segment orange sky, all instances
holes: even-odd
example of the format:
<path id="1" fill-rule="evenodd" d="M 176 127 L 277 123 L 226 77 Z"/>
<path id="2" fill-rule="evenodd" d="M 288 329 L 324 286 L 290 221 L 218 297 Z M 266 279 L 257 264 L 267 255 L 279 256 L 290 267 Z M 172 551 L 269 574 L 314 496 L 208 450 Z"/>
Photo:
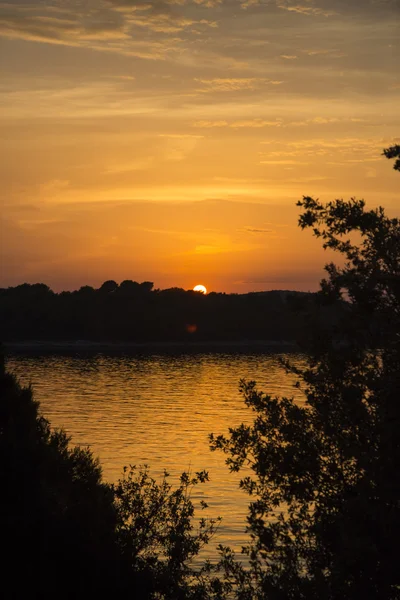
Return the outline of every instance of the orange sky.
<path id="1" fill-rule="evenodd" d="M 382 203 L 391 214 L 399 213 L 398 176 L 381 154 L 383 148 L 399 140 L 400 78 L 399 74 L 400 6 L 398 0 L 115 0 L 45 0 L 41 2 L 12 0 L 0 4 L 1 172 L 2 189 L 0 286 L 41 281 L 58 290 L 98 284 L 107 279 L 153 280 L 157 287 L 206 285 L 208 290 L 241 292 L 272 289 L 316 289 L 327 257 L 309 233 L 298 230 L 296 200 L 306 193 L 327 200 L 337 197 L 363 196 L 371 207 Z"/>

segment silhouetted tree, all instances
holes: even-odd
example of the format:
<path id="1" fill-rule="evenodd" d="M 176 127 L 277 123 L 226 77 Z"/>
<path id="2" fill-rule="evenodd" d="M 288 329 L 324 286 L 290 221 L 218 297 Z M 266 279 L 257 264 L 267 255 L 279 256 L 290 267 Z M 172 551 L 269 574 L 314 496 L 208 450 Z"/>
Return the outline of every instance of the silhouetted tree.
<path id="1" fill-rule="evenodd" d="M 129 296 L 133 296 L 137 294 L 139 289 L 139 283 L 135 281 L 129 280 L 125 280 L 123 281 L 122 281 L 119 287 L 119 293 Z"/>
<path id="2" fill-rule="evenodd" d="M 117 516 L 110 487 L 102 483 L 100 466 L 87 449 L 69 448 L 67 436 L 61 431 L 51 431 L 48 422 L 38 414 L 38 404 L 33 400 L 30 388 L 21 388 L 12 375 L 5 372 L 2 364 L 0 374 L 0 472 L 2 492 L 0 496 L 0 525 L 2 549 L 2 598 L 22 598 L 29 587 L 31 597 L 74 597 L 79 589 L 79 595 L 98 593 L 102 588 L 111 591 L 118 582 L 117 551 L 114 532 L 117 525 Z"/>
<path id="3" fill-rule="evenodd" d="M 395 158 L 396 159 L 393 166 L 394 169 L 400 171 L 400 145 L 396 144 L 384 150 L 384 154 L 387 158 L 391 159 Z"/>
<path id="4" fill-rule="evenodd" d="M 136 586 L 144 597 L 174 600 L 205 600 L 211 596 L 211 590 L 222 588 L 222 584 L 211 575 L 212 570 L 207 562 L 194 570 L 190 563 L 212 536 L 220 519 L 212 520 L 200 519 L 196 529 L 194 521 L 194 506 L 190 496 L 193 487 L 208 480 L 208 474 L 204 471 L 191 476 L 187 473 L 182 474 L 179 485 L 174 490 L 168 480 L 169 474 L 165 472 L 162 482 L 158 484 L 149 474 L 146 468 L 138 472 L 133 467 L 124 470 L 124 476 L 114 488 L 115 494 L 115 503 L 119 519 L 118 534 L 118 543 L 124 563 L 141 586 Z M 201 509 L 207 508 L 207 504 L 202 500 Z"/>
<path id="5" fill-rule="evenodd" d="M 141 290 L 146 293 L 148 293 L 152 291 L 154 286 L 154 284 L 153 282 L 145 281 L 140 284 Z"/>
<path id="6" fill-rule="evenodd" d="M 326 600 L 389 599 L 400 599 L 400 503 L 400 224 L 397 218 L 388 218 L 382 208 L 367 211 L 362 200 L 337 200 L 326 205 L 305 196 L 298 204 L 303 210 L 299 223 L 301 228 L 311 228 L 326 248 L 337 251 L 346 259 L 343 268 L 330 263 L 317 300 L 315 328 L 308 344 L 308 365 L 304 370 L 285 365 L 299 376 L 299 387 L 304 391 L 304 404 L 289 398 L 275 398 L 258 390 L 254 382 L 240 383 L 245 402 L 255 413 L 254 424 L 231 429 L 229 436 L 211 437 L 212 449 L 221 449 L 228 455 L 227 464 L 235 471 L 250 466 L 240 485 L 252 496 L 248 519 L 251 542 L 246 551 L 251 563 L 248 571 L 239 566 L 229 548 L 222 549 L 222 565 L 238 598 Z M 322 327 L 317 313 L 327 306 L 340 303 L 340 319 Z M 399 155 L 388 151 L 387 156 Z"/>
<path id="7" fill-rule="evenodd" d="M 118 284 L 113 280 L 107 280 L 100 286 L 99 291 L 105 293 L 110 293 L 115 292 L 118 288 Z"/>
<path id="8" fill-rule="evenodd" d="M 87 285 L 80 287 L 78 293 L 83 294 L 88 294 L 86 295 L 93 294 L 94 294 L 96 290 L 91 286 Z"/>

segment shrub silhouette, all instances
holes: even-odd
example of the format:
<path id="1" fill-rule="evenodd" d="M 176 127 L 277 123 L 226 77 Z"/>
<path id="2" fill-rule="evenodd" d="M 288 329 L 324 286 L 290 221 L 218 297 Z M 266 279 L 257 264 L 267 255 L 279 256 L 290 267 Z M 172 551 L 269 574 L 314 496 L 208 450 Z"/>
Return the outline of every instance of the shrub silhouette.
<path id="1" fill-rule="evenodd" d="M 30 389 L 20 387 L 13 376 L 5 372 L 2 363 L 0 375 L 0 466 L 2 489 L 0 504 L 3 551 L 3 571 L 2 584 L 10 593 L 9 597 L 22 598 L 28 586 L 37 597 L 47 597 L 54 594 L 60 597 L 72 596 L 80 589 L 82 594 L 99 592 L 103 586 L 111 590 L 116 581 L 116 558 L 115 531 L 117 516 L 110 487 L 102 483 L 99 464 L 87 449 L 69 448 L 67 435 L 61 431 L 51 431 L 49 424 L 38 412 L 38 403 L 34 401 Z"/>

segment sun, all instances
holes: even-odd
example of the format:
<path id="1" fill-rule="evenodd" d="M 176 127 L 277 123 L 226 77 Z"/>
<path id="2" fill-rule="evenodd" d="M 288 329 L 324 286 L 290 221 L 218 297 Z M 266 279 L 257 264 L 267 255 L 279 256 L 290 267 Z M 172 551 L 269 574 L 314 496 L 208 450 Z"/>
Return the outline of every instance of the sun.
<path id="1" fill-rule="evenodd" d="M 193 291 L 200 292 L 204 294 L 208 293 L 207 292 L 207 290 L 205 286 L 200 284 L 198 285 L 196 285 L 193 289 Z"/>

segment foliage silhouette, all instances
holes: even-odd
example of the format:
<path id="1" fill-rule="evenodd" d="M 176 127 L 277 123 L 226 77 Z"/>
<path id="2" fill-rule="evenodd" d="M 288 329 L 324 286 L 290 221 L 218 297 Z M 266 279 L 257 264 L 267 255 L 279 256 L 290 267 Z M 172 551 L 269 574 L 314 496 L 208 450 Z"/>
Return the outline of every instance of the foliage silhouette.
<path id="1" fill-rule="evenodd" d="M 101 469 L 88 450 L 68 447 L 68 438 L 64 432 L 51 430 L 48 422 L 38 414 L 38 403 L 34 401 L 30 389 L 20 387 L 13 376 L 5 372 L 2 364 L 0 375 L 0 466 L 2 486 L 0 513 L 3 551 L 2 556 L 2 588 L 9 591 L 9 598 L 22 598 L 26 592 L 27 582 L 31 582 L 33 594 L 37 597 L 49 597 L 56 589 L 58 597 L 69 597 L 79 588 L 83 593 L 98 593 L 103 587 L 111 591 L 117 580 L 116 546 L 114 541 L 117 519 L 111 488 L 101 482 Z"/>
<path id="2" fill-rule="evenodd" d="M 103 283 L 99 289 L 99 291 L 106 294 L 110 294 L 115 292 L 118 288 L 118 284 L 113 280 L 108 280 Z"/>
<path id="3" fill-rule="evenodd" d="M 57 341 L 134 342 L 264 340 L 295 340 L 300 334 L 302 322 L 292 307 L 292 300 L 307 304 L 312 295 L 299 292 L 275 291 L 262 293 L 234 294 L 211 293 L 207 295 L 178 288 L 154 291 L 152 282 L 123 281 L 120 285 L 111 280 L 103 283 L 98 290 L 83 285 L 78 291 L 55 293 L 43 284 L 23 284 L 12 288 L 0 289 L 0 335 L 3 342 L 30 341 Z"/>
<path id="4" fill-rule="evenodd" d="M 400 171 L 400 145 L 397 144 L 383 150 L 384 154 L 387 158 L 391 159 L 395 158 L 396 159 L 393 166 L 394 169 Z"/>
<path id="5" fill-rule="evenodd" d="M 20 387 L 13 375 L 6 373 L 3 362 L 0 366 L 0 470 L 2 485 L 0 500 L 0 526 L 2 534 L 2 596 L 5 600 L 22 598 L 28 593 L 31 598 L 63 598 L 122 597 L 128 594 L 139 600 L 162 599 L 166 600 L 193 599 L 204 600 L 211 585 L 210 568 L 207 564 L 195 570 L 189 563 L 215 532 L 218 521 L 200 519 L 196 530 L 193 519 L 194 507 L 190 494 L 194 486 L 208 480 L 207 472 L 198 473 L 193 477 L 184 472 L 177 487 L 173 490 L 166 473 L 160 485 L 149 476 L 147 469 L 126 469 L 123 478 L 115 485 L 103 483 L 101 468 L 88 449 L 70 448 L 69 439 L 63 431 L 51 429 L 47 420 L 40 416 L 38 403 L 33 400 L 31 389 Z"/>
<path id="6" fill-rule="evenodd" d="M 183 473 L 179 484 L 174 491 L 168 480 L 169 473 L 165 472 L 161 484 L 157 484 L 145 468 L 137 474 L 134 467 L 124 470 L 124 476 L 114 488 L 115 500 L 119 521 L 117 530 L 119 547 L 121 551 L 123 560 L 135 574 L 141 583 L 141 590 L 146 592 L 146 596 L 158 598 L 161 590 L 162 597 L 174 600 L 195 598 L 206 600 L 213 586 L 212 567 L 207 563 L 195 570 L 190 565 L 192 560 L 208 542 L 215 532 L 220 519 L 212 520 L 200 519 L 197 529 L 192 535 L 193 528 L 194 506 L 189 496 L 193 487 L 208 480 L 207 471 L 199 472 L 193 477 L 188 473 Z M 201 504 L 202 510 L 208 507 L 203 500 Z"/>
<path id="7" fill-rule="evenodd" d="M 400 403 L 400 224 L 397 218 L 388 218 L 382 208 L 367 211 L 362 200 L 337 200 L 326 205 L 305 196 L 298 204 L 302 209 L 299 223 L 302 228 L 312 228 L 314 235 L 322 239 L 324 247 L 338 251 L 345 259 L 344 267 L 327 264 L 327 278 L 322 281 L 310 326 L 313 330 L 307 341 L 308 365 L 302 370 L 286 364 L 287 368 L 299 376 L 299 387 L 304 391 L 304 403 L 300 404 L 289 398 L 275 398 L 258 390 L 254 382 L 240 382 L 245 402 L 255 413 L 254 423 L 231 429 L 229 436 L 211 436 L 211 448 L 225 451 L 231 471 L 246 469 L 240 485 L 252 497 L 247 521 L 252 543 L 244 550 L 251 563 L 248 571 L 242 568 L 229 548 L 223 548 L 220 567 L 231 581 L 234 597 L 242 599 L 343 599 L 400 599 L 399 547 L 400 531 Z M 338 301 L 342 308 L 337 319 L 321 327 L 321 311 Z M 385 154 L 392 157 L 400 155 L 390 149 Z"/>

